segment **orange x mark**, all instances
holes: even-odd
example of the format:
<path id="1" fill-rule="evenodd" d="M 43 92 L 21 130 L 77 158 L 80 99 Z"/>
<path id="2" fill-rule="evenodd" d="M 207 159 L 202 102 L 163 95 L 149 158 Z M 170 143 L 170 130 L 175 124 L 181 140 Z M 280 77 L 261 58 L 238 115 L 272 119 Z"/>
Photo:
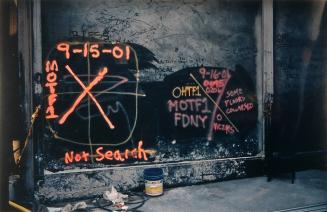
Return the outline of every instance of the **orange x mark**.
<path id="1" fill-rule="evenodd" d="M 110 129 L 114 129 L 115 127 L 111 122 L 103 110 L 101 106 L 90 91 L 94 86 L 102 80 L 108 71 L 109 70 L 105 67 L 102 71 L 101 70 L 92 82 L 86 87 L 73 71 L 67 64 L 65 67 L 70 74 L 71 74 L 84 90 L 78 97 L 73 104 L 69 110 L 60 118 L 59 123 L 59 124 L 63 124 L 69 116 L 76 108 L 83 98 L 88 94 L 95 104 L 103 117 L 108 124 L 110 128 Z"/>

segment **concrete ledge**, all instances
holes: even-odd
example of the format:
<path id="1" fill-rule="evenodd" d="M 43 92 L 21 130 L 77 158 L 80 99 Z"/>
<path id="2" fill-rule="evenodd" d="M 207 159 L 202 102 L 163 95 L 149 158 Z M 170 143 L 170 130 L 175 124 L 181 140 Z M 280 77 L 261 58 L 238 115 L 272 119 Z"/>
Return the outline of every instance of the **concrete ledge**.
<path id="1" fill-rule="evenodd" d="M 185 162 L 149 165 L 143 165 L 120 167 L 114 167 L 92 170 L 77 170 L 62 172 L 51 174 L 46 174 L 43 180 L 39 180 L 36 194 L 36 198 L 44 203 L 50 203 L 68 201 L 95 197 L 101 195 L 112 186 L 116 187 L 120 191 L 143 189 L 143 170 L 152 167 L 161 167 L 164 171 L 164 183 L 165 187 L 170 187 L 196 184 L 221 180 L 240 178 L 257 174 L 262 174 L 263 166 L 263 158 L 259 157 L 224 159 Z"/>

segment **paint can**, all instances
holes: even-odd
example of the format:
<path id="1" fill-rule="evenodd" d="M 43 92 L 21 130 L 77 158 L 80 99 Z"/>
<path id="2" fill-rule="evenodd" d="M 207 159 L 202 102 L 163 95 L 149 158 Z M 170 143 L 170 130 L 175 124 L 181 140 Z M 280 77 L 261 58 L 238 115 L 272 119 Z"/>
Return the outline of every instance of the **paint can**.
<path id="1" fill-rule="evenodd" d="M 149 168 L 144 170 L 145 191 L 146 194 L 150 196 L 159 196 L 163 194 L 163 170 L 160 168 Z"/>

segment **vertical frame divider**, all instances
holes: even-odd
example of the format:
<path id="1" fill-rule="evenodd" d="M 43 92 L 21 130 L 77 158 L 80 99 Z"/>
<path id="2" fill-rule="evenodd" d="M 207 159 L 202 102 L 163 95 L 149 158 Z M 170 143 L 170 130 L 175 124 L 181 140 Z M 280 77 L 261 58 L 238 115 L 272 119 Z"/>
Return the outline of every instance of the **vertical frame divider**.
<path id="1" fill-rule="evenodd" d="M 42 103 L 43 102 L 42 97 L 42 72 L 43 68 L 42 55 L 42 34 L 41 25 L 42 27 L 41 18 L 41 0 L 33 0 L 33 17 L 32 21 L 33 29 L 33 50 L 34 48 L 33 55 L 33 96 L 34 108 L 41 104 L 41 110 L 44 110 Z M 43 143 L 41 137 L 43 130 L 43 121 L 41 117 L 35 126 L 36 130 L 35 130 L 33 135 L 34 141 L 34 150 L 35 172 L 34 170 L 35 176 L 35 182 L 43 178 L 44 173 L 42 165 L 42 162 L 44 158 L 43 149 Z"/>
<path id="2" fill-rule="evenodd" d="M 262 26 L 263 44 L 263 101 L 264 109 L 263 113 L 264 113 L 263 121 L 264 125 L 263 124 L 264 130 L 264 149 L 266 161 L 266 169 L 269 162 L 271 158 L 272 128 L 272 109 L 274 89 L 273 82 L 274 58 L 273 50 L 274 40 L 274 19 L 273 0 L 263 0 L 262 8 L 263 14 Z"/>

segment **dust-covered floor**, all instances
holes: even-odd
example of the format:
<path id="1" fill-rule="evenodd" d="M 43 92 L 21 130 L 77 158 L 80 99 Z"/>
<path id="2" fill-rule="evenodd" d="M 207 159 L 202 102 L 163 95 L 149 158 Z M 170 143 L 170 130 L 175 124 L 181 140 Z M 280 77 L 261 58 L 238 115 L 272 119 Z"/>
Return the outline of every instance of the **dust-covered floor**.
<path id="1" fill-rule="evenodd" d="M 306 171 L 296 172 L 296 179 L 294 184 L 291 183 L 291 177 L 289 173 L 272 179 L 269 183 L 266 177 L 262 177 L 250 178 L 226 181 L 191 186 L 166 189 L 162 196 L 149 198 L 145 197 L 143 193 L 133 194 L 128 198 L 137 197 L 132 201 L 130 201 L 129 210 L 135 211 L 154 212 L 225 212 L 268 211 L 299 211 L 303 212 L 316 211 L 327 211 L 327 170 L 310 170 Z M 118 209 L 108 209 L 108 207 L 99 207 L 99 202 L 97 207 L 88 207 L 84 210 L 79 211 L 118 211 Z M 53 208 L 48 208 L 50 212 L 55 212 L 62 211 L 63 208 Z M 136 207 L 130 202 L 141 202 L 141 204 L 136 204 Z M 91 203 L 98 200 L 90 199 L 87 204 Z M 146 198 L 146 202 L 142 206 L 143 201 L 138 200 Z M 72 210 L 63 210 L 67 212 Z M 132 209 L 137 208 L 137 210 Z"/>
<path id="2" fill-rule="evenodd" d="M 327 202 L 327 170 L 311 170 L 298 172 L 297 171 L 295 183 L 291 184 L 291 177 L 286 175 L 277 178 L 273 178 L 271 182 L 267 182 L 267 177 L 261 177 L 235 180 L 184 187 L 182 187 L 166 190 L 163 196 L 154 198 L 150 198 L 140 210 L 152 212 L 180 212 L 185 211 L 189 212 L 208 211 L 212 212 L 217 211 L 221 212 L 226 211 L 273 211 L 305 206 Z M 321 208 L 317 211 L 327 211 L 327 206 Z M 308 209 L 297 209 L 297 211 L 313 211 Z"/>

